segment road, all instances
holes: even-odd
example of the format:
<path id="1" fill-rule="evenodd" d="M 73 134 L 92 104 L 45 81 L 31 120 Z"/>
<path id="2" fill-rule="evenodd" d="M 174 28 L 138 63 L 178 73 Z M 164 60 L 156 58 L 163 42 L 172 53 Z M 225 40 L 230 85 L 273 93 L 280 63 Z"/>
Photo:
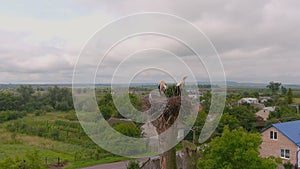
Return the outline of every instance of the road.
<path id="1" fill-rule="evenodd" d="M 80 168 L 83 169 L 126 169 L 127 167 L 126 168 L 128 161 L 128 160 L 126 161 L 115 162 L 113 163 L 101 164 L 94 166 L 87 167 L 85 168 Z M 150 157 L 148 157 L 143 158 L 137 159 L 138 162 L 144 162 L 148 160 L 149 158 Z M 155 158 L 159 158 L 159 156 L 152 156 L 151 159 Z M 176 153 L 177 155 L 182 151 L 177 151 Z"/>
<path id="2" fill-rule="evenodd" d="M 122 161 L 118 162 L 110 163 L 106 164 L 102 164 L 98 165 L 85 168 L 81 168 L 84 169 L 126 169 L 126 164 L 127 166 L 128 161 Z"/>
<path id="3" fill-rule="evenodd" d="M 126 167 L 128 162 L 130 161 L 127 160 L 125 161 L 123 161 L 111 163 L 101 164 L 93 166 L 82 168 L 80 169 L 127 169 L 127 167 Z M 139 162 L 144 162 L 148 160 L 150 158 L 148 157 L 144 157 L 146 158 L 135 159 Z"/>

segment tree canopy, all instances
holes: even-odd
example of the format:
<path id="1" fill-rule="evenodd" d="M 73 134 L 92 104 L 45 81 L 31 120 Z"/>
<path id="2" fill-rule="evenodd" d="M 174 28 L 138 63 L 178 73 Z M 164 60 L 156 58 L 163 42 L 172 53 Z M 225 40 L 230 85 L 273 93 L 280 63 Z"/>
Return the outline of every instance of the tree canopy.
<path id="1" fill-rule="evenodd" d="M 293 102 L 293 93 L 291 88 L 289 88 L 287 93 L 286 96 L 286 100 L 288 104 L 292 104 Z"/>
<path id="2" fill-rule="evenodd" d="M 141 130 L 133 123 L 118 123 L 120 124 L 116 124 L 114 127 L 115 130 L 125 135 L 132 137 L 139 137 L 141 133 Z"/>
<path id="3" fill-rule="evenodd" d="M 230 131 L 228 127 L 225 127 L 222 136 L 214 138 L 206 149 L 204 150 L 203 155 L 198 162 L 198 168 L 205 169 L 242 169 L 240 168 L 247 169 L 274 169 L 278 167 L 275 162 L 269 159 L 264 158 L 260 157 L 259 151 L 258 150 L 261 143 L 261 138 L 259 134 L 248 134 L 245 130 L 241 128 Z"/>
<path id="4" fill-rule="evenodd" d="M 280 88 L 281 84 L 282 83 L 277 82 L 273 82 L 273 81 L 268 84 L 270 85 L 267 85 L 267 89 L 268 87 L 271 91 L 273 96 L 276 95 Z"/>

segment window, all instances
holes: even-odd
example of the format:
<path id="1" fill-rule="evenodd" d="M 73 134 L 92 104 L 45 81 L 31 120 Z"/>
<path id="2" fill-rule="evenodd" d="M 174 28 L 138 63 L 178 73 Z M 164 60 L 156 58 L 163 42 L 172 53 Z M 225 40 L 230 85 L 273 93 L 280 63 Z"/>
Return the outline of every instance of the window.
<path id="1" fill-rule="evenodd" d="M 273 131 L 270 131 L 270 139 L 273 139 Z"/>
<path id="2" fill-rule="evenodd" d="M 285 152 L 285 158 L 288 158 L 289 160 L 290 156 L 290 150 L 286 149 Z"/>
<path id="3" fill-rule="evenodd" d="M 281 149 L 280 153 L 280 157 L 283 158 L 289 159 L 290 157 L 290 150 L 288 149 Z"/>
<path id="4" fill-rule="evenodd" d="M 281 156 L 280 157 L 284 158 L 285 156 L 285 150 L 283 149 L 281 149 Z"/>
<path id="5" fill-rule="evenodd" d="M 270 131 L 270 139 L 275 140 L 277 140 L 278 139 L 277 134 L 277 132 L 275 131 Z"/>
<path id="6" fill-rule="evenodd" d="M 277 132 L 274 132 L 274 139 L 278 140 L 277 139 Z"/>

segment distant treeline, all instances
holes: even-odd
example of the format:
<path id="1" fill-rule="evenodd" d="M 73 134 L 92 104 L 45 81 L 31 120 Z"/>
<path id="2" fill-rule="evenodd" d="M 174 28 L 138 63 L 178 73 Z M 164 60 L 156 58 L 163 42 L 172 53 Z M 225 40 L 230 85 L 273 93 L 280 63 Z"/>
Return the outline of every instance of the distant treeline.
<path id="1" fill-rule="evenodd" d="M 30 85 L 20 85 L 19 87 L 13 90 L 4 90 L 0 91 L 0 111 L 25 111 L 30 112 L 37 111 L 43 111 L 47 112 L 56 110 L 63 111 L 69 110 L 73 109 L 73 103 L 71 89 L 67 88 L 61 88 L 56 86 L 52 87 L 45 88 L 37 88 L 39 87 L 34 88 Z"/>

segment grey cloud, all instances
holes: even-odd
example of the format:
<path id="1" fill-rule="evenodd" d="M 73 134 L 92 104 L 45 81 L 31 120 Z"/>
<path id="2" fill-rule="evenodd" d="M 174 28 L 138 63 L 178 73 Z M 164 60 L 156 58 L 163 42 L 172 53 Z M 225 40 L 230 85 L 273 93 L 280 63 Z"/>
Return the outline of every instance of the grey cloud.
<path id="1" fill-rule="evenodd" d="M 228 80 L 263 82 L 267 82 L 273 80 L 288 83 L 300 83 L 299 58 L 300 51 L 299 47 L 300 41 L 300 22 L 299 18 L 300 14 L 300 1 L 296 0 L 251 0 L 247 1 L 231 0 L 203 1 L 192 1 L 170 0 L 162 1 L 158 0 L 150 1 L 130 0 L 116 1 L 118 0 L 104 1 L 93 0 L 89 1 L 79 0 L 69 4 L 74 11 L 79 10 L 84 11 L 84 15 L 92 15 L 100 10 L 116 18 L 126 15 L 138 12 L 162 12 L 177 15 L 186 19 L 201 29 L 211 40 L 219 53 L 224 65 L 225 72 Z M 37 74 L 42 72 L 55 79 L 55 73 L 59 76 L 57 79 L 69 79 L 68 72 L 72 72 L 73 66 L 62 55 L 76 55 L 78 50 L 70 51 L 61 46 L 62 41 L 54 38 L 50 45 L 45 44 L 36 46 L 23 41 L 27 35 L 19 32 L 9 34 L 0 32 L 1 38 L 0 52 L 1 64 L 0 68 L 2 77 L 10 77 L 7 73 L 18 72 L 23 72 Z M 151 37 L 133 41 L 129 41 L 109 56 L 105 63 L 108 72 L 103 72 L 101 80 L 107 79 L 110 70 L 109 67 L 116 64 L 127 54 L 126 52 L 145 47 L 147 43 L 151 44 L 157 42 L 156 38 Z M 159 40 L 159 45 L 163 48 L 167 48 L 193 64 L 193 62 L 186 59 L 193 54 L 193 53 L 180 44 L 168 41 Z M 51 54 L 58 59 L 46 65 L 41 67 L 34 65 L 27 67 L 20 66 L 24 61 L 45 56 Z M 197 68 L 198 64 L 194 64 L 196 72 L 201 73 L 205 71 L 203 67 Z M 184 28 L 184 25 L 174 24 L 174 26 Z M 40 81 L 47 80 L 41 76 Z M 6 81 L 6 78 L 2 78 L 0 81 Z M 203 77 L 208 76 L 204 72 Z M 87 64 L 85 68 L 91 67 Z M 130 29 L 125 27 L 121 29 Z M 105 50 L 100 47 L 99 50 Z M 68 73 L 59 73 L 63 71 Z"/>

